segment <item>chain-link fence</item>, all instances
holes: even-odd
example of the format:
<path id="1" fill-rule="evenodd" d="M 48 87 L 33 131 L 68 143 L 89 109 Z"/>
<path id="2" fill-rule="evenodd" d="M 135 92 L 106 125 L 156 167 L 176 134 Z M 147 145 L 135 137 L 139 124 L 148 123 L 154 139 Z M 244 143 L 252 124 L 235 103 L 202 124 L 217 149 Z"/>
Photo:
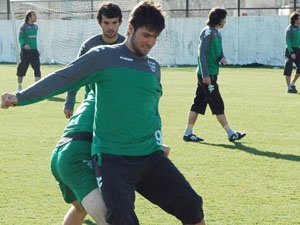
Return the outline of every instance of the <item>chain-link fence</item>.
<path id="1" fill-rule="evenodd" d="M 300 0 L 263 0 L 265 1 L 257 0 L 212 0 L 208 1 L 194 0 L 159 0 L 164 4 L 164 8 L 167 13 L 168 17 L 174 17 L 178 18 L 187 17 L 206 17 L 209 11 L 212 7 L 219 6 L 226 8 L 229 16 L 256 16 L 285 15 L 289 15 L 293 11 L 297 11 L 300 6 Z M 9 0 L 0 0 L 0 20 L 11 20 L 10 7 Z M 99 4 L 100 0 L 86 0 L 87 4 L 95 5 Z M 134 2 L 139 2 L 139 0 L 131 0 Z M 130 11 L 128 8 L 126 11 Z"/>

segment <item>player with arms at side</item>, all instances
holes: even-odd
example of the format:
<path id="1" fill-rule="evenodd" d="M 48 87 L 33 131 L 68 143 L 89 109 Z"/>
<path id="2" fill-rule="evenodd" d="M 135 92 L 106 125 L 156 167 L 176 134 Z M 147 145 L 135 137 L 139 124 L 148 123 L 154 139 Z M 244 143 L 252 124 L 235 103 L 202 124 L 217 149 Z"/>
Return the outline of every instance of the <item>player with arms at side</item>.
<path id="1" fill-rule="evenodd" d="M 160 66 L 156 60 L 148 55 L 161 32 L 165 27 L 165 22 L 161 6 L 151 1 L 141 1 L 131 12 L 127 29 L 127 37 L 124 43 L 111 46 L 107 45 L 94 48 L 64 68 L 49 75 L 37 83 L 23 91 L 15 94 L 3 93 L 1 107 L 6 108 L 13 105 L 19 106 L 41 101 L 55 95 L 78 88 L 84 85 L 95 83 L 95 116 L 93 130 L 92 155 L 97 156 L 97 161 L 101 175 L 101 180 L 99 184 L 107 210 L 106 222 L 116 225 L 138 225 L 139 221 L 134 211 L 135 195 L 135 190 L 147 199 L 180 220 L 182 224 L 205 225 L 202 198 L 196 193 L 188 182 L 172 162 L 165 156 L 162 143 L 161 120 L 159 113 L 159 100 L 162 94 L 162 87 L 160 81 L 161 74 Z"/>
<path id="2" fill-rule="evenodd" d="M 222 8 L 213 8 L 210 12 L 208 16 L 207 26 L 201 31 L 197 57 L 198 61 L 197 71 L 198 85 L 196 91 L 196 95 L 194 98 L 194 102 L 190 110 L 186 127 L 183 138 L 184 141 L 189 142 L 198 142 L 204 140 L 193 133 L 193 128 L 197 120 L 198 114 L 204 115 L 206 110 L 207 105 L 209 105 L 213 115 L 214 113 L 218 121 L 224 129 L 226 131 L 229 141 L 233 142 L 244 137 L 246 134 L 233 130 L 229 125 L 224 111 L 225 109 L 223 100 L 219 91 L 219 87 L 217 82 L 219 71 L 219 64 L 227 65 L 227 61 L 223 53 L 222 38 L 219 29 L 223 28 L 226 22 L 227 11 Z"/>
<path id="3" fill-rule="evenodd" d="M 34 11 L 30 10 L 31 11 L 27 11 L 25 16 L 24 23 L 21 24 L 19 32 L 19 37 L 18 37 L 21 49 L 20 58 L 20 62 L 17 68 L 18 84 L 18 91 L 22 90 L 22 84 L 24 75 L 25 76 L 29 66 L 30 63 L 34 71 L 35 81 L 38 81 L 41 77 L 40 64 L 39 53 L 37 49 L 37 39 L 38 27 L 35 23 L 37 19 L 36 13 Z"/>
<path id="4" fill-rule="evenodd" d="M 78 57 L 88 52 L 92 48 L 99 45 L 107 45 L 107 44 L 111 45 L 121 43 L 125 41 L 125 37 L 118 33 L 120 27 L 122 23 L 122 15 L 121 10 L 118 5 L 110 2 L 103 2 L 100 6 L 97 12 L 97 21 L 102 30 L 102 33 L 96 35 L 84 41 L 79 50 Z M 76 95 L 78 90 L 74 90 L 67 93 L 66 99 L 64 107 L 64 113 L 67 119 L 72 116 L 76 99 Z M 85 85 L 85 98 L 91 89 L 90 85 Z"/>
<path id="5" fill-rule="evenodd" d="M 286 30 L 285 38 L 286 42 L 285 57 L 284 75 L 286 79 L 287 91 L 287 93 L 296 93 L 298 92 L 296 88 L 295 84 L 300 75 L 300 26 L 299 28 L 300 22 L 300 14 L 297 12 L 293 12 L 290 16 L 290 23 Z M 296 65 L 296 72 L 294 78 L 291 83 L 291 76 L 294 62 Z"/>

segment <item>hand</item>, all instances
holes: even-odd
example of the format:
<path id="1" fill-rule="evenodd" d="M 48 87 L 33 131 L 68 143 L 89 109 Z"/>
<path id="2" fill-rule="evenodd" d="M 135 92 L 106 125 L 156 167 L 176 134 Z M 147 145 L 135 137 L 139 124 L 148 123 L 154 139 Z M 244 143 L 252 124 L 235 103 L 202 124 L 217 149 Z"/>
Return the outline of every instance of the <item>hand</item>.
<path id="1" fill-rule="evenodd" d="M 170 148 L 170 147 L 164 144 L 162 144 L 164 153 L 167 158 L 169 156 Z"/>
<path id="2" fill-rule="evenodd" d="M 24 49 L 29 50 L 31 49 L 29 45 L 27 44 L 25 44 L 24 47 Z"/>
<path id="3" fill-rule="evenodd" d="M 297 54 L 293 53 L 289 56 L 293 59 L 296 59 L 296 55 Z"/>
<path id="4" fill-rule="evenodd" d="M 6 109 L 10 107 L 11 106 L 15 106 L 18 102 L 16 95 L 8 93 L 3 93 L 1 96 L 1 108 Z"/>
<path id="5" fill-rule="evenodd" d="M 209 85 L 211 84 L 211 78 L 209 77 L 204 77 L 203 79 L 203 83 Z"/>
<path id="6" fill-rule="evenodd" d="M 227 60 L 224 58 L 223 58 L 218 62 L 222 64 L 222 65 L 226 65 L 227 64 Z"/>
<path id="7" fill-rule="evenodd" d="M 64 110 L 64 113 L 66 118 L 70 118 L 73 114 L 73 110 Z"/>

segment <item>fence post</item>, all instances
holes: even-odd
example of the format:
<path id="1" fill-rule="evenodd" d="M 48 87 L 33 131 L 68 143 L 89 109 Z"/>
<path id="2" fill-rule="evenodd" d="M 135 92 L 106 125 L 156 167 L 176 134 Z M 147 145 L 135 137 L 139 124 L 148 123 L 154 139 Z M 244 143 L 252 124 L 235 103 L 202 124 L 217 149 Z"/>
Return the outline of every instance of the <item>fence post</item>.
<path id="1" fill-rule="evenodd" d="M 186 17 L 189 17 L 189 0 L 186 0 Z"/>

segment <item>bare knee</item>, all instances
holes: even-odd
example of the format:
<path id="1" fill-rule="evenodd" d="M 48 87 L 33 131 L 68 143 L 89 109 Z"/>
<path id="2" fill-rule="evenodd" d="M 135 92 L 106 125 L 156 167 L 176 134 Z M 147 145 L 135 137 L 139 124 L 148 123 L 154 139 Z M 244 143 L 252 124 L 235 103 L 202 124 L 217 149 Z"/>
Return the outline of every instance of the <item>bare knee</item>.
<path id="1" fill-rule="evenodd" d="M 72 205 L 66 214 L 64 218 L 63 225 L 82 225 L 83 222 L 85 217 L 87 214 L 86 212 L 78 202 L 72 202 Z"/>
<path id="2" fill-rule="evenodd" d="M 105 219 L 105 218 L 107 211 L 106 207 L 101 194 L 100 190 L 97 188 L 96 188 L 88 194 L 82 199 L 82 204 L 87 213 L 93 218 L 98 225 L 108 225 L 108 224 Z"/>

